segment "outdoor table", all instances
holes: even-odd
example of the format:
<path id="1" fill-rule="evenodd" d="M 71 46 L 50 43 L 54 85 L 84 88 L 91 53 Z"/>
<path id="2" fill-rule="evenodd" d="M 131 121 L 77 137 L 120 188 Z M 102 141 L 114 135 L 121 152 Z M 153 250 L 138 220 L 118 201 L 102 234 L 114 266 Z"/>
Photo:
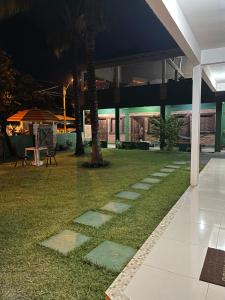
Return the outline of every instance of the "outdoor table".
<path id="1" fill-rule="evenodd" d="M 40 151 L 46 151 L 49 149 L 46 147 L 27 147 L 29 148 L 25 148 L 25 156 L 27 156 L 27 152 L 30 151 L 34 152 L 34 161 L 31 163 L 35 166 L 39 166 L 38 167 L 44 164 L 42 163 L 44 162 L 40 161 Z"/>

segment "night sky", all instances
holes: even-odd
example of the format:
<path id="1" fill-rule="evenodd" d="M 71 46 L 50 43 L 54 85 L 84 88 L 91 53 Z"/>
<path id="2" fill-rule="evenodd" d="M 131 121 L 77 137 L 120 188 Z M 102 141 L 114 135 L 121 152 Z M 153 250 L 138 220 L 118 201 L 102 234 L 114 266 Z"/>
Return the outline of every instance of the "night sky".
<path id="1" fill-rule="evenodd" d="M 110 9 L 110 31 L 98 35 L 97 39 L 96 56 L 96 60 L 101 60 L 147 52 L 177 48 L 176 44 L 158 20 L 144 0 L 111 0 L 112 2 Z M 57 59 L 45 41 L 45 35 L 40 29 L 37 23 L 27 14 L 22 14 L 0 24 L 0 47 L 7 51 L 12 57 L 15 63 L 16 68 L 24 72 L 29 73 L 37 79 L 42 80 L 60 81 L 68 77 L 70 72 L 70 62 L 67 57 Z"/>

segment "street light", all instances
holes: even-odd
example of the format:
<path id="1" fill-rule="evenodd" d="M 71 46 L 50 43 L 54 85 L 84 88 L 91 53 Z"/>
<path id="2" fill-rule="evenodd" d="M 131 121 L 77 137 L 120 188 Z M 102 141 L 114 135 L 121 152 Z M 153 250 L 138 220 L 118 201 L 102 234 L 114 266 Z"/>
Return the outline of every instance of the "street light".
<path id="1" fill-rule="evenodd" d="M 73 81 L 73 77 L 69 82 L 67 86 L 63 85 L 63 108 L 64 124 L 64 133 L 68 132 L 67 131 L 66 120 L 66 99 L 67 91 L 70 85 Z"/>

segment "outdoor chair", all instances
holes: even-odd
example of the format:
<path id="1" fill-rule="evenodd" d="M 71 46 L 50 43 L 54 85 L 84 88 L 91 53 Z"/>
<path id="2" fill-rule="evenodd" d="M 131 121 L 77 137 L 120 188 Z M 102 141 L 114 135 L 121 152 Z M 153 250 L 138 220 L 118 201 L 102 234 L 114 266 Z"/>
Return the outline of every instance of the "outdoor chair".
<path id="1" fill-rule="evenodd" d="M 58 164 L 56 160 L 56 149 L 54 148 L 49 148 L 46 155 L 46 167 L 49 167 L 47 166 L 52 165 L 52 164 L 54 160 L 54 164 L 57 166 Z"/>

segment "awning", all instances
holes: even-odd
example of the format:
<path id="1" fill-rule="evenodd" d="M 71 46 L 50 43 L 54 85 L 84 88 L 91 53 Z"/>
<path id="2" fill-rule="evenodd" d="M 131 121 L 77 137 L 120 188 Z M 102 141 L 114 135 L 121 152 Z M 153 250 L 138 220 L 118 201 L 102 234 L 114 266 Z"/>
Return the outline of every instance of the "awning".
<path id="1" fill-rule="evenodd" d="M 59 120 L 54 114 L 48 111 L 42 110 L 35 108 L 34 109 L 30 109 L 21 111 L 18 111 L 18 112 L 7 119 L 8 122 L 16 122 L 27 121 L 38 122 L 49 121 L 54 122 L 58 122 Z"/>

